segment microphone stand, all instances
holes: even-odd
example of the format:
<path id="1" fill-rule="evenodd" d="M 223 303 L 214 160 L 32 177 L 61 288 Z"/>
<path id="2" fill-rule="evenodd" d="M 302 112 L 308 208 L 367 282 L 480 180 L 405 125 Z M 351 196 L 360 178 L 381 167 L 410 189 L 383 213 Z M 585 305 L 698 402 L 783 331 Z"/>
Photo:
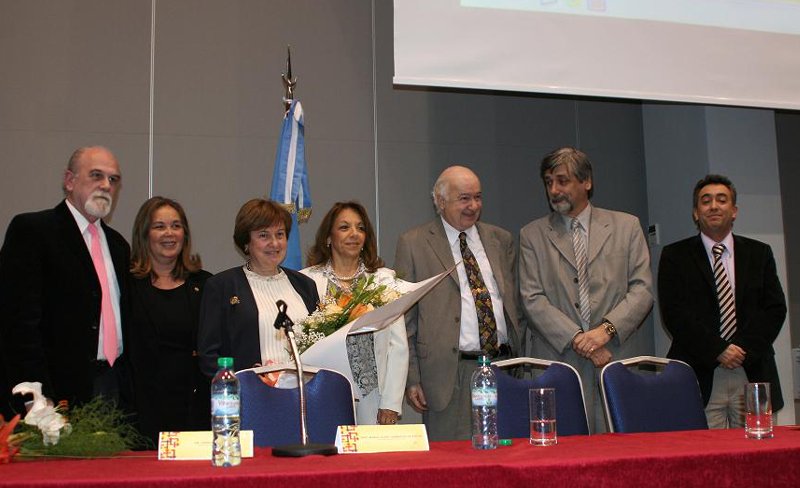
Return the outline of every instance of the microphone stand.
<path id="1" fill-rule="evenodd" d="M 338 450 L 335 445 L 310 443 L 307 430 L 306 407 L 302 364 L 294 336 L 293 323 L 286 313 L 287 307 L 285 301 L 279 300 L 275 303 L 279 312 L 274 323 L 275 329 L 283 329 L 290 345 L 296 366 L 299 392 L 300 412 L 301 444 L 272 447 L 272 455 L 278 457 L 302 457 L 315 454 L 326 455 L 337 454 Z"/>

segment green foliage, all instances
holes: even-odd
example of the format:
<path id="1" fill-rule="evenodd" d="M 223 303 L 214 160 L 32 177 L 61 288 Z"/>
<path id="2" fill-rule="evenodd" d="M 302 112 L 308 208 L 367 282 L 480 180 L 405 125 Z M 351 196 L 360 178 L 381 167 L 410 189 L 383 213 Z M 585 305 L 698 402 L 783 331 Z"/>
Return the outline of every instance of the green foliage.
<path id="1" fill-rule="evenodd" d="M 19 456 L 90 457 L 100 457 L 111 456 L 143 445 L 145 440 L 128 421 L 125 414 L 118 409 L 114 403 L 108 402 L 99 396 L 88 403 L 70 408 L 66 415 L 72 428 L 68 434 L 63 428 L 57 445 L 47 446 L 43 444 L 41 432 L 34 426 L 20 424 L 27 435 L 21 446 Z"/>

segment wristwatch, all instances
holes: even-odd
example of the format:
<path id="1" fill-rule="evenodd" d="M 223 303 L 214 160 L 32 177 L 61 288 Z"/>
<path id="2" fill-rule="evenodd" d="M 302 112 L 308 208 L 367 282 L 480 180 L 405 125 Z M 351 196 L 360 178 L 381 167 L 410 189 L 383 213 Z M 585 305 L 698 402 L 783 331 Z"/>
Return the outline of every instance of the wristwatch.
<path id="1" fill-rule="evenodd" d="M 609 336 L 613 338 L 617 333 L 615 326 L 609 321 L 608 320 L 604 320 L 601 324 L 605 331 Z"/>

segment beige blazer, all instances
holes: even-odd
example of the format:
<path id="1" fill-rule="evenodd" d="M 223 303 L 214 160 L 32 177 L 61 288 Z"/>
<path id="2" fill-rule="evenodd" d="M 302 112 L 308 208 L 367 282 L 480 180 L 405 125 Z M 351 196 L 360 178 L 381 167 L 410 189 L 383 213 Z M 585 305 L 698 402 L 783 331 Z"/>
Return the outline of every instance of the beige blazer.
<path id="1" fill-rule="evenodd" d="M 592 363 L 576 354 L 571 347 L 572 339 L 579 328 L 577 271 L 571 233 L 566 227 L 560 214 L 555 212 L 528 224 L 520 231 L 520 256 L 519 269 L 521 302 L 534 335 L 533 355 L 538 358 L 563 361 L 573 365 L 581 373 L 587 404 L 587 412 L 591 419 L 596 382 Z M 593 207 L 590 220 L 588 250 L 589 295 L 591 310 L 591 327 L 597 327 L 605 318 L 613 323 L 619 334 L 606 345 L 615 360 L 643 354 L 636 341 L 629 340 L 647 316 L 653 305 L 652 280 L 648 248 L 638 219 L 632 215 Z"/>
<path id="2" fill-rule="evenodd" d="M 404 318 L 400 318 L 384 329 L 374 333 L 374 349 L 376 361 L 380 399 L 378 403 L 378 409 L 388 409 L 401 413 L 408 367 L 408 357 L 409 353 Z M 320 297 L 325 297 L 328 287 L 328 280 L 317 266 L 304 269 L 300 272 L 313 279 L 317 286 L 317 290 Z M 379 268 L 374 273 L 375 283 L 379 285 L 391 285 L 395 280 L 395 272 L 387 268 Z M 369 415 L 369 419 L 374 419 L 378 412 L 373 415 Z"/>
<path id="3" fill-rule="evenodd" d="M 432 290 L 405 315 L 409 346 L 409 364 L 407 387 L 421 383 L 429 408 L 434 411 L 441 411 L 447 406 L 454 391 L 459 354 L 461 299 L 458 277 L 455 271 Z M 396 252 L 395 269 L 399 277 L 409 281 L 418 282 L 443 272 L 455 264 L 441 219 L 437 219 L 408 231 L 399 238 Z M 503 301 L 505 317 L 508 328 L 509 343 L 515 355 L 519 352 L 522 339 L 521 314 L 518 304 L 516 265 L 516 246 L 510 233 L 498 227 L 478 221 L 477 229 Z"/>

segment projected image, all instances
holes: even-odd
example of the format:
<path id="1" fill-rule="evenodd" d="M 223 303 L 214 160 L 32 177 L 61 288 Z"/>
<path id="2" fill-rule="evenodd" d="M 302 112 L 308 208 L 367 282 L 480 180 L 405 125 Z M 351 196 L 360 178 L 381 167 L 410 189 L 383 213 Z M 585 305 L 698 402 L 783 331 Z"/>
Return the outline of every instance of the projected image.
<path id="1" fill-rule="evenodd" d="M 578 15 L 599 16 L 668 22 L 791 34 L 800 34 L 800 0 L 591 0 L 461 0 L 461 6 L 468 7 L 543 12 Z"/>

